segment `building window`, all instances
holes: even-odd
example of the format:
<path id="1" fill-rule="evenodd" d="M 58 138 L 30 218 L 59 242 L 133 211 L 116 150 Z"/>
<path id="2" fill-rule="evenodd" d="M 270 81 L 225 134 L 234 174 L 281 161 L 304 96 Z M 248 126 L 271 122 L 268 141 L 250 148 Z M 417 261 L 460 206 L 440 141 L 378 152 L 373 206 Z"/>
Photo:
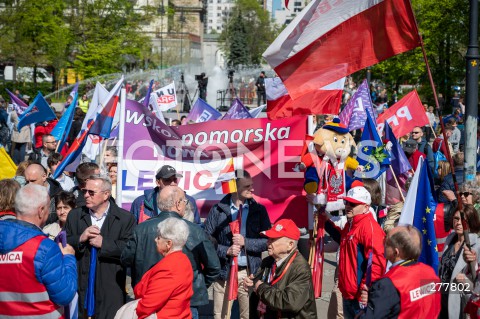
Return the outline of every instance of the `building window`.
<path id="1" fill-rule="evenodd" d="M 297 1 L 295 3 L 294 1 L 294 6 L 302 6 L 302 3 Z"/>
<path id="2" fill-rule="evenodd" d="M 217 17 L 220 17 L 221 15 L 221 13 L 217 13 Z"/>

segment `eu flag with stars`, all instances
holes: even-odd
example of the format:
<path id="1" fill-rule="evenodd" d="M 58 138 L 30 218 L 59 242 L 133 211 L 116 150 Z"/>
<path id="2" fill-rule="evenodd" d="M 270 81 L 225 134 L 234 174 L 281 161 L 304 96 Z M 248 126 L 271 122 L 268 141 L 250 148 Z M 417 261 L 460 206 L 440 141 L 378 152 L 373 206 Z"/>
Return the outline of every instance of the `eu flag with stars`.
<path id="1" fill-rule="evenodd" d="M 389 154 L 387 152 L 379 136 L 374 122 L 369 112 L 367 110 L 367 118 L 358 148 L 357 160 L 365 169 L 361 172 L 355 172 L 355 177 L 376 179 L 387 169 L 390 162 Z"/>
<path id="2" fill-rule="evenodd" d="M 422 250 L 419 261 L 431 266 L 438 275 L 438 269 L 439 263 L 436 236 L 434 226 L 434 216 L 436 205 L 432 192 L 430 180 L 432 177 L 429 171 L 428 164 L 424 161 L 423 161 L 420 174 L 418 181 L 413 221 L 413 225 L 419 230 L 422 236 Z"/>

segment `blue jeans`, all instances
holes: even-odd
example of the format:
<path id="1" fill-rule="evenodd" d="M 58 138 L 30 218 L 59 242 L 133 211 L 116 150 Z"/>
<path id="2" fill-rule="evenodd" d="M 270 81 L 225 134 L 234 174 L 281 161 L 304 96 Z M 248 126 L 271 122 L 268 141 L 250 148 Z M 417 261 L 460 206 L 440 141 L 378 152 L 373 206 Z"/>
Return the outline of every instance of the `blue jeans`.
<path id="1" fill-rule="evenodd" d="M 344 318 L 347 319 L 354 319 L 355 315 L 361 310 L 359 305 L 359 301 L 355 299 L 351 300 L 348 300 L 344 299 L 343 302 L 343 308 Z"/>
<path id="2" fill-rule="evenodd" d="M 196 307 L 190 307 L 192 315 L 192 319 L 198 319 L 199 317 L 198 308 Z"/>

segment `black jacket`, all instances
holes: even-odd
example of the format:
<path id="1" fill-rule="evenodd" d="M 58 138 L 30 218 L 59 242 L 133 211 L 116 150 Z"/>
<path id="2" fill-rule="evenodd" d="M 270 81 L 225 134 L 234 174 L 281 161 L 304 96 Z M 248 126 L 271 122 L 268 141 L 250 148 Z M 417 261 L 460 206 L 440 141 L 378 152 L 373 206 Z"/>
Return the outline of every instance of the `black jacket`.
<path id="1" fill-rule="evenodd" d="M 59 182 L 49 177 L 46 180 L 49 185 L 48 190 L 49 195 L 50 199 L 50 214 L 46 224 L 50 224 L 55 222 L 59 219 L 56 213 L 56 205 L 55 201 L 54 196 L 63 191 L 63 190 Z"/>
<path id="2" fill-rule="evenodd" d="M 194 293 L 191 299 L 191 306 L 195 307 L 208 304 L 209 300 L 207 290 L 210 285 L 216 280 L 220 273 L 220 264 L 213 245 L 205 232 L 200 226 L 185 220 L 189 228 L 189 237 L 182 251 L 187 255 L 191 262 L 194 275 L 193 286 Z M 133 234 L 122 253 L 121 258 L 122 264 L 126 267 L 132 267 L 132 286 L 135 286 L 146 272 L 163 258 L 157 251 L 155 240 L 157 233 L 157 227 L 160 222 L 170 217 L 181 218 L 176 212 L 162 212 L 157 216 L 152 218 L 138 225 L 135 229 Z"/>
<path id="3" fill-rule="evenodd" d="M 108 213 L 101 229 L 101 234 L 103 237 L 102 247 L 98 250 L 96 266 L 95 297 L 96 302 L 95 307 L 95 319 L 114 318 L 117 311 L 125 302 L 126 296 L 125 289 L 126 273 L 120 262 L 120 255 L 128 240 L 131 236 L 135 225 L 135 220 L 132 214 L 118 207 L 113 200 L 110 200 L 110 207 Z M 83 308 L 85 295 L 88 284 L 91 250 L 90 245 L 79 242 L 79 238 L 86 228 L 92 225 L 89 209 L 85 206 L 70 211 L 67 218 L 65 229 L 67 233 L 67 242 L 75 249 L 77 261 L 79 296 L 79 317 L 82 317 Z"/>
<path id="4" fill-rule="evenodd" d="M 208 234 L 217 240 L 217 252 L 221 265 L 221 270 L 220 279 L 226 280 L 228 271 L 231 264 L 231 258 L 226 254 L 228 249 L 232 244 L 232 235 L 229 223 L 233 221 L 230 208 L 231 198 L 231 194 L 228 194 L 217 204 L 212 207 L 205 221 L 205 229 Z M 261 263 L 261 253 L 267 249 L 266 245 L 267 239 L 261 236 L 261 232 L 271 228 L 271 223 L 266 208 L 252 199 L 249 202 L 249 212 L 247 217 L 245 243 L 248 266 L 251 274 L 256 272 Z"/>

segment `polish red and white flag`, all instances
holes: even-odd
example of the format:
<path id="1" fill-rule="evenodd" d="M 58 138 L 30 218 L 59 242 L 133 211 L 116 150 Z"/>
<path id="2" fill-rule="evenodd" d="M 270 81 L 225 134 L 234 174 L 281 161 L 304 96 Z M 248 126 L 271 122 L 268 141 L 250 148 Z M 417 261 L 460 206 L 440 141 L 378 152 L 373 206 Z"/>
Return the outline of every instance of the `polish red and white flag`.
<path id="1" fill-rule="evenodd" d="M 262 55 L 280 77 L 285 85 L 291 97 L 295 100 L 308 92 L 317 89 L 364 68 L 406 51 L 413 49 L 420 45 L 420 41 L 414 16 L 409 0 L 314 0 L 293 20 L 266 50 Z"/>
<path id="2" fill-rule="evenodd" d="M 341 105 L 343 88 L 344 88 L 345 78 L 343 78 L 319 89 L 314 90 L 305 94 L 294 100 L 292 98 L 279 77 L 274 78 L 266 78 L 265 83 L 267 99 L 267 117 L 271 120 L 290 117 L 300 115 L 338 114 Z"/>

